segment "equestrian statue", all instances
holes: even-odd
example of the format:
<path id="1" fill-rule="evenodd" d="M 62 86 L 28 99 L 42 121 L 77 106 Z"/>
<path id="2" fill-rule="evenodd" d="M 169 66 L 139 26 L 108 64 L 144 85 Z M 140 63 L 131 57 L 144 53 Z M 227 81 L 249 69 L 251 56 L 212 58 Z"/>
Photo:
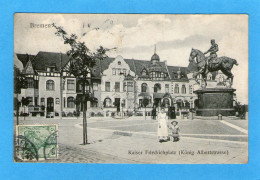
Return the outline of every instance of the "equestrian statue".
<path id="1" fill-rule="evenodd" d="M 231 68 L 232 70 L 234 64 L 238 65 L 237 61 L 234 59 L 225 56 L 221 57 L 217 57 L 218 45 L 216 44 L 214 39 L 212 39 L 211 42 L 211 46 L 209 50 L 207 52 L 203 53 L 199 50 L 195 49 L 192 48 L 189 59 L 190 64 L 195 62 L 197 66 L 197 70 L 193 74 L 193 78 L 194 76 L 196 82 L 199 84 L 198 78 L 197 76 L 201 74 L 206 88 L 207 84 L 207 74 L 210 72 L 214 72 L 220 70 L 227 76 L 227 80 L 230 80 L 230 87 L 232 86 L 234 77 L 231 71 Z M 209 53 L 210 51 L 210 56 L 206 58 L 205 54 Z"/>

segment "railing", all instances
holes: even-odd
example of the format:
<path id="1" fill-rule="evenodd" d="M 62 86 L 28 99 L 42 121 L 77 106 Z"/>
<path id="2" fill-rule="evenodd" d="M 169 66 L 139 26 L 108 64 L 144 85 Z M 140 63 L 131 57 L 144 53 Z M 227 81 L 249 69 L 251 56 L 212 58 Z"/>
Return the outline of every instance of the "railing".
<path id="1" fill-rule="evenodd" d="M 28 106 L 28 111 L 31 112 L 44 112 L 45 111 L 45 107 L 43 106 Z"/>

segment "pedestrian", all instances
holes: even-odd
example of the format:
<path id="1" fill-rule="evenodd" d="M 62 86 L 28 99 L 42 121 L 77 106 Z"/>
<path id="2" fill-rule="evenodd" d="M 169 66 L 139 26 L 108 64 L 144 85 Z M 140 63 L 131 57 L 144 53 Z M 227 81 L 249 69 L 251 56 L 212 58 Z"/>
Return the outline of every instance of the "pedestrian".
<path id="1" fill-rule="evenodd" d="M 179 135 L 180 129 L 178 125 L 178 122 L 176 121 L 172 121 L 170 126 L 169 127 L 170 131 L 171 129 L 171 135 L 173 139 L 172 138 L 173 142 L 175 141 L 179 141 Z"/>
<path id="2" fill-rule="evenodd" d="M 153 107 L 152 112 L 152 119 L 156 119 L 156 109 L 157 108 Z"/>
<path id="3" fill-rule="evenodd" d="M 172 119 L 172 107 L 170 105 L 168 108 L 168 119 Z"/>
<path id="4" fill-rule="evenodd" d="M 168 139 L 168 117 L 166 113 L 164 108 L 162 108 L 159 112 L 157 117 L 158 123 L 158 140 L 161 144 L 161 142 L 166 142 Z"/>
<path id="5" fill-rule="evenodd" d="M 171 110 L 172 110 L 172 114 L 171 112 L 172 115 L 172 118 L 170 119 L 176 119 L 176 115 L 175 108 L 174 105 Z"/>

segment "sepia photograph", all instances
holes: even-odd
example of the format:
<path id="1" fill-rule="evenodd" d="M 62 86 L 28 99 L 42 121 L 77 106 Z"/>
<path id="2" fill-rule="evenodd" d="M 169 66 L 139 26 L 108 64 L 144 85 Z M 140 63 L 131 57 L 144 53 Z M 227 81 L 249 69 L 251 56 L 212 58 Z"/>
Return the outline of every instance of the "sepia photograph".
<path id="1" fill-rule="evenodd" d="M 17 163 L 27 162 L 40 163 L 88 163 L 123 164 L 248 164 L 248 63 L 248 15 L 244 14 L 68 14 L 34 13 L 14 13 L 13 88 L 13 135 L 13 161 Z"/>

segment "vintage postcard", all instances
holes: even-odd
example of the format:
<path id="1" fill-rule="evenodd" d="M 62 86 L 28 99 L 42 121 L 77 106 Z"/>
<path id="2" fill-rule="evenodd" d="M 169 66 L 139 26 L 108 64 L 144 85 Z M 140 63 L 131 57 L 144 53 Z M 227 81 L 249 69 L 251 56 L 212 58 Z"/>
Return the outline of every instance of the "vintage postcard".
<path id="1" fill-rule="evenodd" d="M 14 14 L 14 105 L 13 109 L 14 131 L 14 162 L 92 163 L 174 164 L 242 164 L 248 162 L 248 15 L 238 14 L 184 15 L 176 14 L 59 14 L 18 13 Z"/>

